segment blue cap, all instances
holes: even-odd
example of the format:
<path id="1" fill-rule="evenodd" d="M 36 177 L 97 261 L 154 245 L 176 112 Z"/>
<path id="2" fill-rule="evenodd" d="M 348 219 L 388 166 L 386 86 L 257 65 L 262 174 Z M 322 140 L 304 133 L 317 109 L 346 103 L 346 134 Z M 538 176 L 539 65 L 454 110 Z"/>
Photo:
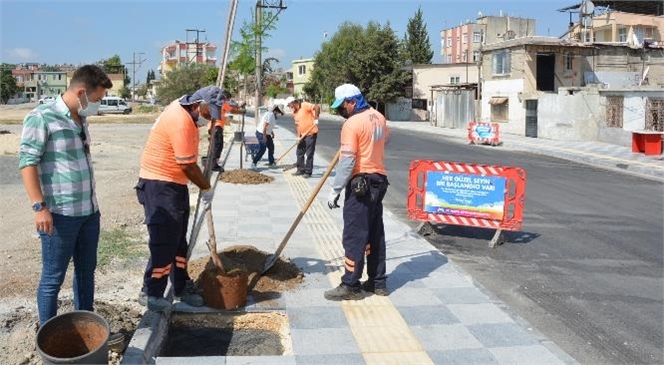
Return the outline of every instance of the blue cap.
<path id="1" fill-rule="evenodd" d="M 208 86 L 198 90 L 192 95 L 186 95 L 180 98 L 179 103 L 182 105 L 189 105 L 203 101 L 204 101 L 209 105 L 209 109 L 212 119 L 217 120 L 221 120 L 221 110 L 225 97 L 223 92 L 218 86 Z"/>

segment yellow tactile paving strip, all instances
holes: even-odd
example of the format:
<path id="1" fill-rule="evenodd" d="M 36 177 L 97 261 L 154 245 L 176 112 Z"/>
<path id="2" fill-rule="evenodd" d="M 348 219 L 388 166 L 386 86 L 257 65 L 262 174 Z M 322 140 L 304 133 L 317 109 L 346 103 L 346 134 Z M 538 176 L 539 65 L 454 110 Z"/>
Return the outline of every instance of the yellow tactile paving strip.
<path id="1" fill-rule="evenodd" d="M 370 296 L 358 301 L 341 301 L 341 307 L 365 361 L 369 365 L 400 364 L 398 365 L 415 364 L 420 365 L 433 363 L 398 311 L 387 297 Z M 341 243 L 341 228 L 335 223 L 327 209 L 320 201 L 315 200 L 305 215 L 301 224 L 305 223 L 314 238 L 317 250 L 323 260 L 327 261 L 327 276 L 333 288 L 341 282 L 343 249 Z M 292 169 L 285 172 L 284 176 L 289 185 L 299 207 L 303 207 L 313 190 L 305 179 L 291 175 L 296 170 Z M 286 165 L 294 163 L 292 156 L 288 156 L 283 160 Z M 319 194 L 327 194 L 330 185 L 325 184 Z"/>

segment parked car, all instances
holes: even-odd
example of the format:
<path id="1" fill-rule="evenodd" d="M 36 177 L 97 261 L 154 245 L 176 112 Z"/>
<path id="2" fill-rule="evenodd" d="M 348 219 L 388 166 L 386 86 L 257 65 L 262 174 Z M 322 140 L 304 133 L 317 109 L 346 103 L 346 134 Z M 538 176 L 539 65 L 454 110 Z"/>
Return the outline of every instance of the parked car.
<path id="1" fill-rule="evenodd" d="M 109 114 L 130 114 L 132 111 L 132 107 L 128 106 L 125 100 L 119 97 L 108 96 L 101 99 L 98 115 Z"/>
<path id="2" fill-rule="evenodd" d="M 38 100 L 39 104 L 44 104 L 51 103 L 55 101 L 55 97 L 51 96 L 45 96 L 41 98 L 40 97 L 39 102 Z"/>

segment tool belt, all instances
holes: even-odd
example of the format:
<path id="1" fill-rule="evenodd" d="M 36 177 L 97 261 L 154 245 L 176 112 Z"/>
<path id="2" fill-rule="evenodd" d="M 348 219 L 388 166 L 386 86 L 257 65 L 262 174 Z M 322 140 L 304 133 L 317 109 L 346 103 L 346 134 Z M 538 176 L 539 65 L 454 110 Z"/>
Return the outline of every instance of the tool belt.
<path id="1" fill-rule="evenodd" d="M 368 197 L 371 203 L 373 203 L 377 201 L 382 189 L 388 184 L 386 180 L 380 179 L 380 180 L 374 177 L 371 177 L 367 174 L 361 173 L 354 176 L 349 183 L 351 192 L 360 200 Z"/>

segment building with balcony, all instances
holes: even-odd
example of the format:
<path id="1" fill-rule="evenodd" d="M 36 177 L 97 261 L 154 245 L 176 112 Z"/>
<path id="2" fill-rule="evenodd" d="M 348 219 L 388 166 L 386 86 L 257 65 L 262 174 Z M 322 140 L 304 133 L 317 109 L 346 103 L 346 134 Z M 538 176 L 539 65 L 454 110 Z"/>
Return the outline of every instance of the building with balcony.
<path id="1" fill-rule="evenodd" d="M 468 21 L 456 27 L 445 29 L 441 31 L 441 47 L 442 63 L 465 63 L 478 62 L 480 59 L 482 45 L 491 44 L 517 38 L 525 37 L 534 35 L 536 30 L 536 23 L 534 19 L 506 16 L 508 15 L 490 16 L 484 16 L 480 14 L 475 22 Z"/>
<path id="2" fill-rule="evenodd" d="M 206 42 L 191 42 L 185 43 L 175 40 L 174 42 L 166 45 L 160 50 L 161 60 L 158 69 L 162 78 L 169 72 L 182 65 L 198 64 L 215 65 L 217 60 L 216 54 L 217 46 L 212 43 Z"/>
<path id="3" fill-rule="evenodd" d="M 314 58 L 305 58 L 307 59 L 300 58 L 302 59 L 292 60 L 292 73 L 293 95 L 298 98 L 302 98 L 305 96 L 303 89 L 304 86 L 309 80 L 314 67 Z"/>

